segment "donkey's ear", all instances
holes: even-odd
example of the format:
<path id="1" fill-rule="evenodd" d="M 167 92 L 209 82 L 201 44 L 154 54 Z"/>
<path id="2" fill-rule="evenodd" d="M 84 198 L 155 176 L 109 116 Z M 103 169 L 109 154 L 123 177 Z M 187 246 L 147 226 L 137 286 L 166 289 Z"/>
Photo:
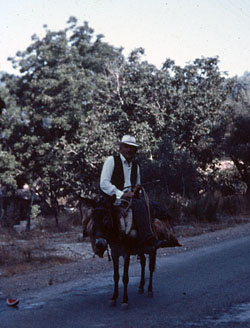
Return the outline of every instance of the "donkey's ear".
<path id="1" fill-rule="evenodd" d="M 116 195 L 111 195 L 113 196 L 106 196 L 100 197 L 100 200 L 98 205 L 100 206 L 98 207 L 104 207 L 102 208 L 110 209 L 113 205 L 116 199 Z"/>
<path id="2" fill-rule="evenodd" d="M 116 195 L 111 195 L 113 196 L 110 196 L 105 204 L 106 209 L 111 210 L 115 201 L 116 201 Z"/>

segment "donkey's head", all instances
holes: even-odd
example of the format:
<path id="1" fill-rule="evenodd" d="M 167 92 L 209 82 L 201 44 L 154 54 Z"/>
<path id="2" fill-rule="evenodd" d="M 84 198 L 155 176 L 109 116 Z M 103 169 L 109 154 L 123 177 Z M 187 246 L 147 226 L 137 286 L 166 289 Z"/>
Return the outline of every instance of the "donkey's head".
<path id="1" fill-rule="evenodd" d="M 92 228 L 92 232 L 94 240 L 94 251 L 99 257 L 103 257 L 103 255 L 107 248 L 109 238 L 112 236 L 114 224 L 113 211 L 112 212 L 113 202 L 113 197 L 112 199 L 102 202 L 93 210 L 92 217 L 93 226 Z"/>

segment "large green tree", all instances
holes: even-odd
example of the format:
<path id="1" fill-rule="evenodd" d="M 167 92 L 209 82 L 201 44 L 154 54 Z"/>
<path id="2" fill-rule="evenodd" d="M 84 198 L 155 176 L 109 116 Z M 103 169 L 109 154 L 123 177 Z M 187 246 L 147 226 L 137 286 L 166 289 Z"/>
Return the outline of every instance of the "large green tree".
<path id="1" fill-rule="evenodd" d="M 31 188 L 39 190 L 48 199 L 53 207 L 57 208 L 58 198 L 64 195 L 71 184 L 71 192 L 78 194 L 85 193 L 85 180 L 90 180 L 91 170 L 85 171 L 92 166 L 96 160 L 91 156 L 93 143 L 98 134 L 93 138 L 88 138 L 94 131 L 90 129 L 87 118 L 89 111 L 95 112 L 97 107 L 103 103 L 105 94 L 105 81 L 107 72 L 105 68 L 114 57 L 121 57 L 121 50 L 115 48 L 102 41 L 102 36 L 97 36 L 94 41 L 93 30 L 89 28 L 87 23 L 78 27 L 76 19 L 70 17 L 69 26 L 64 31 L 52 32 L 46 28 L 46 36 L 41 39 L 34 35 L 32 39 L 32 43 L 24 52 L 18 52 L 16 57 L 12 59 L 13 65 L 19 68 L 21 75 L 17 77 L 7 75 L 3 78 L 6 88 L 10 91 L 11 95 L 21 109 L 22 122 L 16 125 L 15 131 L 9 137 L 10 141 L 10 148 L 16 155 L 18 161 L 22 164 L 23 170 L 22 175 L 23 181 L 28 182 Z M 81 185 L 76 180 L 81 174 Z"/>
<path id="2" fill-rule="evenodd" d="M 201 58 L 182 68 L 175 65 L 174 61 L 167 59 L 160 70 L 143 59 L 144 52 L 142 48 L 135 49 L 125 60 L 121 49 L 117 49 L 105 42 L 102 35 L 94 36 L 94 30 L 85 22 L 80 26 L 75 18 L 71 16 L 65 29 L 57 32 L 51 31 L 45 26 L 45 36 L 41 39 L 34 35 L 30 46 L 24 52 L 19 52 L 12 62 L 22 73 L 18 76 L 6 75 L 3 80 L 20 116 L 8 131 L 8 149 L 22 168 L 22 181 L 26 180 L 32 188 L 40 191 L 50 202 L 53 207 L 57 208 L 59 197 L 71 194 L 75 197 L 98 191 L 98 179 L 104 158 L 118 150 L 118 142 L 123 134 L 130 133 L 135 135 L 142 146 L 138 153 L 145 166 L 161 168 L 162 182 L 175 192 L 186 194 L 193 188 L 192 180 L 196 180 L 195 169 L 204 168 L 218 155 L 213 152 L 214 140 L 211 136 L 212 127 L 229 112 L 229 105 L 226 100 L 231 91 L 231 81 L 226 79 L 218 69 L 218 58 Z"/>
<path id="3" fill-rule="evenodd" d="M 227 119 L 226 124 L 223 125 L 219 124 L 215 132 L 216 135 L 220 137 L 220 141 L 217 146 L 221 152 L 224 156 L 232 161 L 236 168 L 238 173 L 238 186 L 241 181 L 245 186 L 245 192 L 248 197 L 250 196 L 250 131 L 249 127 L 250 121 L 250 106 L 248 103 L 240 112 L 238 107 Z"/>

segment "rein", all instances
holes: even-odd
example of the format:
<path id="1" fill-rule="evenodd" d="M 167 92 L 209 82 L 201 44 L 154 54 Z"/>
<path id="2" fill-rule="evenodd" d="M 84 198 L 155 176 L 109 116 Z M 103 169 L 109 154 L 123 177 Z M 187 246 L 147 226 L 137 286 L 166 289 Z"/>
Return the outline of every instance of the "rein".
<path id="1" fill-rule="evenodd" d="M 132 198 L 128 200 L 123 199 L 125 200 L 121 200 L 127 203 L 127 207 L 125 209 L 125 213 L 127 213 L 131 206 L 132 202 Z"/>
<path id="2" fill-rule="evenodd" d="M 149 224 L 152 234 L 156 237 L 154 238 L 158 239 L 157 235 L 155 233 L 152 228 L 152 221 L 150 209 L 150 203 L 149 198 L 146 192 L 144 187 L 141 187 L 142 193 L 143 191 L 143 196 L 145 200 L 147 208 L 148 214 Z"/>

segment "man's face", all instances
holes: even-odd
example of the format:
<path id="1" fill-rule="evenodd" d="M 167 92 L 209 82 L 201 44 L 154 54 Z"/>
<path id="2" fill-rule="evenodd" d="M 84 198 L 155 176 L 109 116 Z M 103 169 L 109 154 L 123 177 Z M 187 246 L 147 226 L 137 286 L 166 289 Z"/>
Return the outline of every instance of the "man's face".
<path id="1" fill-rule="evenodd" d="M 122 143 L 121 142 L 120 149 L 120 153 L 125 157 L 128 162 L 130 162 L 133 158 L 135 155 L 137 151 L 137 148 L 133 146 Z"/>

